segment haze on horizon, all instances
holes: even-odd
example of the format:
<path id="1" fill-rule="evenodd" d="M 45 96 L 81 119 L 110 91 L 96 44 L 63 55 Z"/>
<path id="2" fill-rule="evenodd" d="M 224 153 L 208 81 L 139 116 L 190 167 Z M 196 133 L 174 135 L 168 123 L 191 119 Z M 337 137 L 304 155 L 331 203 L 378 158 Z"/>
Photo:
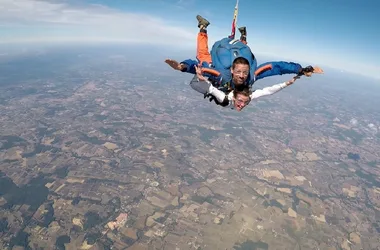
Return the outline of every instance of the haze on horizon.
<path id="1" fill-rule="evenodd" d="M 200 0 L 183 1 L 165 0 L 152 2 L 131 0 L 127 2 L 118 0 L 113 1 L 91 0 L 58 0 L 54 1 L 42 0 L 1 0 L 0 5 L 0 21 L 2 28 L 0 32 L 0 51 L 6 50 L 12 46 L 49 45 L 67 43 L 77 44 L 100 43 L 142 44 L 169 47 L 180 50 L 195 50 L 195 45 L 197 29 L 195 15 L 202 14 L 212 22 L 209 31 L 211 43 L 230 32 L 230 24 L 235 0 L 221 0 L 217 12 L 213 12 L 215 6 L 207 2 L 201 4 Z M 299 0 L 293 1 L 291 4 L 274 0 L 262 2 L 241 0 L 238 21 L 238 26 L 248 26 L 248 42 L 255 54 L 288 61 L 303 62 L 365 75 L 380 79 L 380 63 L 376 56 L 380 54 L 379 35 L 375 24 L 380 23 L 379 7 L 380 3 L 373 1 L 362 3 L 352 0 L 346 1 L 344 6 L 337 1 L 321 1 L 311 3 Z"/>

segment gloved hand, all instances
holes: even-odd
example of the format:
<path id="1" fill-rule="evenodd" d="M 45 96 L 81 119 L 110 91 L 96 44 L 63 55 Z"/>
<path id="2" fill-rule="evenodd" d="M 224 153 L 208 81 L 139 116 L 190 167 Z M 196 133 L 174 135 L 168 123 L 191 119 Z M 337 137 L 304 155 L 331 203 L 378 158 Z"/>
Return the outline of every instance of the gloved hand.
<path id="1" fill-rule="evenodd" d="M 204 95 L 204 99 L 209 98 L 210 103 L 211 102 L 214 101 L 216 104 L 224 107 L 228 105 L 229 103 L 228 99 L 226 97 L 223 102 L 219 102 L 216 97 L 211 94 L 207 93 L 205 94 Z"/>
<path id="2" fill-rule="evenodd" d="M 312 77 L 310 76 L 314 73 L 322 74 L 323 72 L 323 71 L 320 67 L 316 66 L 312 67 L 314 66 L 308 66 L 304 68 L 303 67 L 300 73 L 298 74 L 299 76 L 304 75 L 308 77 Z"/>
<path id="3" fill-rule="evenodd" d="M 220 103 L 218 101 L 212 94 L 207 93 L 205 94 L 204 95 L 204 99 L 209 98 L 209 101 L 212 102 L 213 100 L 216 104 Z"/>

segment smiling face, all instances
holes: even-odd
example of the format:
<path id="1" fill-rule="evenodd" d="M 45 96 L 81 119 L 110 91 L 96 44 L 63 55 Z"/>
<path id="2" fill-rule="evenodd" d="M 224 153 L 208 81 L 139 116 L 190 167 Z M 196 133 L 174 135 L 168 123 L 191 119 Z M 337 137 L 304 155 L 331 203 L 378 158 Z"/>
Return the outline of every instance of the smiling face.
<path id="1" fill-rule="evenodd" d="M 247 96 L 241 94 L 237 94 L 236 99 L 234 96 L 233 100 L 234 98 L 234 108 L 239 112 L 245 107 L 249 104 L 250 100 L 251 99 Z"/>
<path id="2" fill-rule="evenodd" d="M 248 60 L 242 57 L 239 57 L 234 60 L 234 61 L 231 68 L 232 79 L 233 83 L 237 86 L 242 85 L 247 81 L 249 75 L 250 69 L 249 63 Z"/>
<path id="3" fill-rule="evenodd" d="M 234 108 L 238 111 L 240 111 L 249 104 L 250 100 L 251 90 L 247 87 L 242 88 L 244 89 L 239 88 L 234 90 L 233 96 L 233 100 Z"/>
<path id="4" fill-rule="evenodd" d="M 237 86 L 242 85 L 246 82 L 249 74 L 249 65 L 241 64 L 237 64 L 232 70 L 231 68 L 232 79 L 233 83 Z"/>

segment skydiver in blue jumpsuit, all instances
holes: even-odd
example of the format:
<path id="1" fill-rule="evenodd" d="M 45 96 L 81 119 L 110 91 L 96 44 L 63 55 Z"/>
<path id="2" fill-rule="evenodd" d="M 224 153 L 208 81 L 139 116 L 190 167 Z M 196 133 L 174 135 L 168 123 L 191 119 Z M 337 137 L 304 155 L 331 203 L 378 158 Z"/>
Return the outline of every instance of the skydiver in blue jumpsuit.
<path id="1" fill-rule="evenodd" d="M 234 88 L 234 83 L 232 80 L 234 72 L 230 69 L 234 56 L 232 53 L 239 53 L 238 57 L 245 57 L 249 62 L 249 75 L 247 76 L 244 84 L 250 86 L 257 80 L 270 76 L 286 74 L 293 74 L 311 76 L 312 73 L 322 73 L 323 71 L 317 67 L 315 69 L 311 66 L 304 68 L 299 63 L 281 61 L 273 62 L 268 62 L 257 66 L 257 62 L 255 57 L 249 48 L 246 44 L 246 35 L 247 35 L 245 27 L 238 28 L 241 33 L 240 41 L 232 38 L 223 38 L 215 43 L 210 54 L 208 47 L 207 27 L 210 23 L 205 19 L 199 15 L 197 16 L 199 31 L 197 39 L 197 60 L 188 59 L 183 61 L 180 63 L 174 60 L 168 59 L 165 62 L 174 69 L 193 74 L 196 74 L 195 66 L 202 68 L 203 75 L 209 78 L 215 87 L 229 91 Z M 228 46 L 232 43 L 234 47 L 234 52 Z"/>

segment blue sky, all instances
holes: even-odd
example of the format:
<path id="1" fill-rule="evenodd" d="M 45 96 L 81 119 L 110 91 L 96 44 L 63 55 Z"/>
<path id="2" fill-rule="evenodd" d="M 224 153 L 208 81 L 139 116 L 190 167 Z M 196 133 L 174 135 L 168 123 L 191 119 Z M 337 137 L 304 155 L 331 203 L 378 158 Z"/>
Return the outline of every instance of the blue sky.
<path id="1" fill-rule="evenodd" d="M 167 45 L 179 49 L 195 49 L 195 38 L 197 31 L 195 15 L 201 14 L 211 21 L 209 32 L 211 43 L 229 33 L 235 0 L 202 1 L 198 0 L 50 0 L 43 1 L 22 0 L 0 0 L 0 48 L 9 44 L 22 43 L 97 42 L 150 43 Z M 380 24 L 380 1 L 372 0 L 321 0 L 317 1 L 301 0 L 267 0 L 263 1 L 251 0 L 239 0 L 239 9 L 238 26 L 245 25 L 248 29 L 248 42 L 255 54 L 269 56 L 277 59 L 309 63 L 332 67 L 356 73 L 367 73 L 369 70 L 374 77 L 380 78 L 380 33 L 378 25 Z"/>

